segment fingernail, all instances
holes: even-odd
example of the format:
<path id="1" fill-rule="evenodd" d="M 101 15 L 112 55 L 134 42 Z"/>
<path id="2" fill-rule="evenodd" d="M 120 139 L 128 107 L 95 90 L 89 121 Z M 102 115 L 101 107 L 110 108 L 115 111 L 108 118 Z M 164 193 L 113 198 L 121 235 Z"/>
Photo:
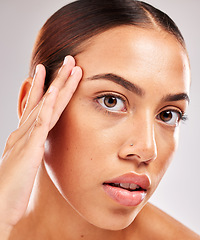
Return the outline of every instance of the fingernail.
<path id="1" fill-rule="evenodd" d="M 39 69 L 39 65 L 37 65 L 35 71 L 35 75 L 37 73 Z"/>
<path id="2" fill-rule="evenodd" d="M 68 57 L 66 56 L 64 59 L 63 65 L 66 65 L 68 61 Z"/>
<path id="3" fill-rule="evenodd" d="M 71 76 L 72 75 L 75 73 L 76 69 L 75 67 L 74 67 L 71 72 Z"/>
<path id="4" fill-rule="evenodd" d="M 68 57 L 66 56 L 64 59 L 63 64 L 60 68 L 58 72 L 58 74 L 59 74 L 61 70 L 63 65 L 66 65 L 68 61 Z"/>

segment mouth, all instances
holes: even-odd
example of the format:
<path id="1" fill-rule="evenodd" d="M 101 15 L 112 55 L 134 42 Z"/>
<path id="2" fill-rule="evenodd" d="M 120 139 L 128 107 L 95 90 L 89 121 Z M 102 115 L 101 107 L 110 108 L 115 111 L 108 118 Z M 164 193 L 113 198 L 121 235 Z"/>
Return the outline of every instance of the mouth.
<path id="1" fill-rule="evenodd" d="M 143 189 L 138 185 L 134 183 L 105 183 L 102 185 L 106 185 L 107 184 L 113 187 L 116 187 L 124 189 L 130 191 L 143 191 L 141 190 L 147 191 Z"/>
<path id="2" fill-rule="evenodd" d="M 103 188 L 107 195 L 113 200 L 121 205 L 126 206 L 135 206 L 139 205 L 143 201 L 147 194 L 147 192 L 150 186 L 150 180 L 148 176 L 144 174 L 142 175 L 137 174 L 133 172 L 129 173 L 121 176 L 111 180 L 103 183 Z"/>

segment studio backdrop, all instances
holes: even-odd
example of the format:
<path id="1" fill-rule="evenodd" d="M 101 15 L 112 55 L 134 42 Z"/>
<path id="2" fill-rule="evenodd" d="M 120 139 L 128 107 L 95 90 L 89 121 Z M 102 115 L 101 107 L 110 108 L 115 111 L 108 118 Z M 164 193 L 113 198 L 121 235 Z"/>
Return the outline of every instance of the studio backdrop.
<path id="1" fill-rule="evenodd" d="M 200 0 L 147 0 L 147 2 L 164 11 L 175 21 L 181 30 L 186 42 L 191 62 L 192 78 L 191 101 L 188 113 L 189 119 L 186 123 L 181 126 L 181 132 L 179 146 L 177 153 L 165 176 L 150 201 L 195 231 L 200 235 L 200 192 L 199 188 L 200 180 L 200 118 L 200 59 L 200 30 L 199 26 L 200 22 Z M 28 75 L 29 63 L 31 52 L 37 33 L 48 17 L 61 7 L 71 1 L 64 0 L 36 0 L 32 1 L 22 0 L 1 0 L 0 3 L 0 83 L 0 151 L 3 152 L 5 142 L 9 134 L 16 129 L 18 123 L 17 110 L 17 102 L 19 89 L 22 82 Z"/>

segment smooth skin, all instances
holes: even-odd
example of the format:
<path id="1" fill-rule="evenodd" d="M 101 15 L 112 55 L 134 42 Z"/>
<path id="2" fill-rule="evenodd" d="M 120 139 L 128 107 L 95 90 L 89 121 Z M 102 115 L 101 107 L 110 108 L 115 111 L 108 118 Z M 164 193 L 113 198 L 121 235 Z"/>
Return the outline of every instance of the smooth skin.
<path id="1" fill-rule="evenodd" d="M 75 60 L 70 56 L 58 72 L 57 76 L 44 97 L 42 92 L 45 76 L 45 68 L 40 64 L 33 81 L 28 78 L 22 87 L 19 102 L 20 127 L 9 137 L 3 157 L 3 161 L 0 170 L 0 193 L 1 197 L 0 224 L 3 239 L 83 239 L 135 239 L 199 239 L 198 236 L 155 207 L 146 203 L 155 190 L 170 163 L 177 144 L 179 124 L 170 124 L 161 120 L 160 113 L 166 110 L 171 110 L 176 119 L 177 111 L 185 112 L 188 103 L 186 99 L 165 101 L 167 96 L 182 93 L 189 94 L 190 77 L 188 60 L 185 51 L 174 37 L 164 32 L 142 29 L 128 26 L 111 29 L 95 37 L 84 46 L 85 50 L 76 56 L 76 64 L 81 67 L 75 67 Z M 151 186 L 143 202 L 135 207 L 125 207 L 115 202 L 106 195 L 102 187 L 104 181 L 131 171 L 147 174 L 151 180 Z M 145 93 L 140 96 L 128 90 L 122 86 L 107 79 L 91 80 L 92 76 L 106 73 L 115 74 L 138 86 Z M 117 95 L 117 108 L 106 108 L 102 100 L 102 94 L 106 93 Z M 29 199 L 33 186 L 33 190 L 30 200 Z M 69 75 L 74 68 L 73 75 Z M 78 86 L 81 76 L 82 80 Z M 135 144 L 130 148 L 131 143 Z M 123 95 L 125 99 L 121 101 Z"/>

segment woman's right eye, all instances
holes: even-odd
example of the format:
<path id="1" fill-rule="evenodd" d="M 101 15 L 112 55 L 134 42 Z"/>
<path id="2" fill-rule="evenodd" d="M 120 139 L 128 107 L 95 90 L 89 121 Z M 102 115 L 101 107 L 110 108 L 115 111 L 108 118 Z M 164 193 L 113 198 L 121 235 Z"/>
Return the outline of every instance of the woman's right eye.
<path id="1" fill-rule="evenodd" d="M 124 112 L 128 109 L 126 109 L 125 101 L 119 97 L 112 95 L 105 95 L 97 98 L 97 102 L 104 108 L 108 111 L 113 112 Z"/>

